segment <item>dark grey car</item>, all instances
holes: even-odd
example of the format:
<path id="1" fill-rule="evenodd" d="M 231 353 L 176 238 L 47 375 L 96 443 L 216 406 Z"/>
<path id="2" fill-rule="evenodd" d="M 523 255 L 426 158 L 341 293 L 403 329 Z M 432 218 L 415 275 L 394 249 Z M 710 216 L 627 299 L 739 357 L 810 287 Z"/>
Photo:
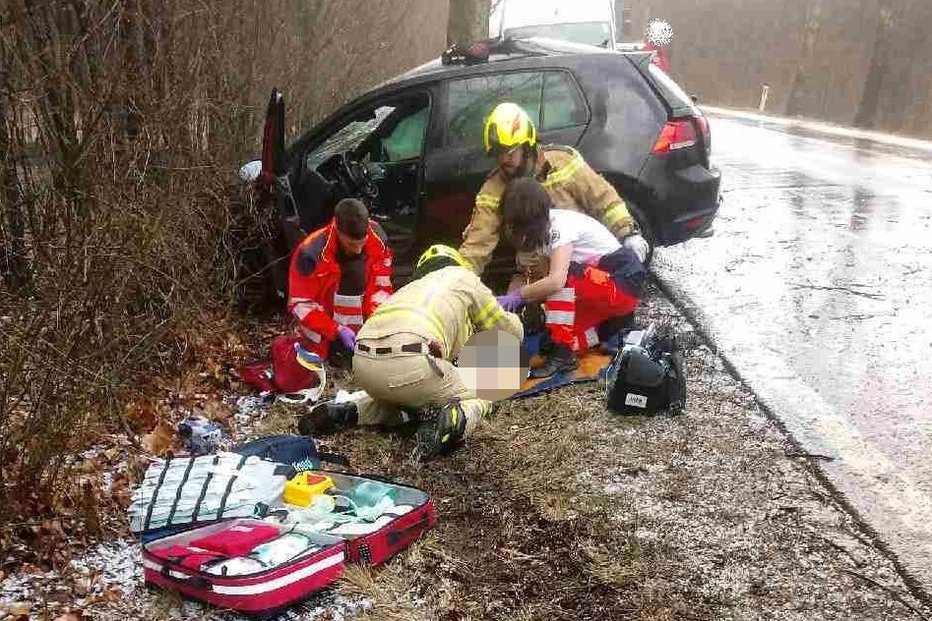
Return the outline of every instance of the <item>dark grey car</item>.
<path id="1" fill-rule="evenodd" d="M 593 168 L 605 176 L 626 200 L 650 243 L 667 246 L 710 231 L 719 203 L 720 173 L 710 165 L 710 126 L 692 100 L 643 53 L 622 53 L 546 40 L 503 41 L 481 62 L 448 62 L 438 59 L 391 80 L 348 103 L 285 149 L 282 143 L 283 109 L 281 94 L 273 92 L 266 128 L 260 183 L 273 188 L 280 219 L 290 244 L 328 219 L 337 200 L 350 195 L 368 200 L 374 217 L 383 223 L 396 254 L 398 275 L 403 278 L 419 253 L 431 243 L 459 244 L 481 183 L 496 163 L 483 151 L 482 134 L 485 118 L 497 103 L 510 100 L 524 107 L 538 126 L 540 142 L 575 146 Z M 501 246 L 490 268 L 493 272 L 513 268 L 513 253 Z"/>

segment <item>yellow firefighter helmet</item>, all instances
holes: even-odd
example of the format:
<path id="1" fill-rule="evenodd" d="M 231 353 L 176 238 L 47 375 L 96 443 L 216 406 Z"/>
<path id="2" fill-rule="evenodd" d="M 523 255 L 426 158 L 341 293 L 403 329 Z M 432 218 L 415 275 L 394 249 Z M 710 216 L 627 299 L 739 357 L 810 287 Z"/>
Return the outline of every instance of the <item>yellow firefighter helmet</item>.
<path id="1" fill-rule="evenodd" d="M 533 147 L 536 143 L 536 128 L 525 110 L 516 104 L 505 102 L 496 106 L 486 121 L 484 132 L 484 144 L 486 153 L 491 153 L 499 148 L 507 150 L 523 144 Z"/>

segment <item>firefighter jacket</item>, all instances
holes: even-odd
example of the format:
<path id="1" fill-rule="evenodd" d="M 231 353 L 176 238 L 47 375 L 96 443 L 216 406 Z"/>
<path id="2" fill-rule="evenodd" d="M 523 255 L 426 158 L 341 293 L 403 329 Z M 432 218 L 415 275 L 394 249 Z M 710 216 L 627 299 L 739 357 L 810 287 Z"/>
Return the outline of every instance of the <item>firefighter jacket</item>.
<path id="1" fill-rule="evenodd" d="M 298 319 L 302 333 L 316 344 L 323 340 L 332 341 L 336 338 L 338 327 L 343 324 L 356 332 L 363 323 L 393 292 L 391 280 L 393 255 L 386 242 L 386 235 L 379 224 L 371 220 L 364 248 L 364 284 L 362 295 L 340 295 L 339 290 L 341 279 L 341 266 L 337 259 L 339 242 L 334 219 L 329 224 L 307 236 L 293 252 L 289 273 L 289 295 L 287 310 Z"/>
<path id="2" fill-rule="evenodd" d="M 446 360 L 455 359 L 466 342 L 474 332 L 496 328 L 504 330 L 523 340 L 523 327 L 519 318 L 501 307 L 490 289 L 468 267 L 450 266 L 429 273 L 399 289 L 369 318 L 357 334 L 357 340 L 386 338 L 400 333 L 410 334 L 439 345 L 441 357 Z"/>
<path id="3" fill-rule="evenodd" d="M 556 208 L 582 211 L 600 221 L 620 239 L 633 232 L 633 220 L 620 196 L 611 184 L 589 166 L 577 150 L 565 146 L 547 145 L 538 147 L 536 177 L 552 199 Z M 501 220 L 500 201 L 508 183 L 497 167 L 486 179 L 477 196 L 470 222 L 463 234 L 463 242 L 459 251 L 479 275 L 483 272 L 499 242 Z"/>

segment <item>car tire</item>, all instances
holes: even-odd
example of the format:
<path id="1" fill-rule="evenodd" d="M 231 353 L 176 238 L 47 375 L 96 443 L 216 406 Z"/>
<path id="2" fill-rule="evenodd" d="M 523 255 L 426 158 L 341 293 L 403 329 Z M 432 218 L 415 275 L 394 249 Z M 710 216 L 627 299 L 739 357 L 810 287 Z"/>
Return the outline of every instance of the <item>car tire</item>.
<path id="1" fill-rule="evenodd" d="M 635 221 L 637 230 L 642 236 L 648 244 L 648 249 L 647 254 L 643 262 L 645 267 L 649 267 L 653 259 L 655 243 L 656 238 L 653 227 L 641 208 L 631 201 L 626 199 L 626 205 L 629 213 Z"/>

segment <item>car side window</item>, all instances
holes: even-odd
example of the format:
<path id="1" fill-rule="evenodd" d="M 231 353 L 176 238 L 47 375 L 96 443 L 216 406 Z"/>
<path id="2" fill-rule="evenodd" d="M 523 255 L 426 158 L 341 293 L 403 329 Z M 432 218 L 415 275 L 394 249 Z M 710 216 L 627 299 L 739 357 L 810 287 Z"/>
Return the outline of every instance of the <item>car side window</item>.
<path id="1" fill-rule="evenodd" d="M 306 157 L 306 165 L 308 169 L 315 170 L 322 163 L 335 154 L 355 149 L 396 109 L 392 106 L 381 106 L 351 120 L 336 131 L 321 144 L 309 152 Z"/>
<path id="2" fill-rule="evenodd" d="M 448 91 L 448 113 L 449 123 L 446 144 L 452 147 L 482 145 L 484 124 L 487 117 L 498 103 L 508 100 L 523 107 L 535 124 L 539 124 L 544 77 L 543 72 L 521 72 L 481 76 L 450 81 Z"/>
<path id="3" fill-rule="evenodd" d="M 387 136 L 381 139 L 382 148 L 386 161 L 395 162 L 420 157 L 427 130 L 429 115 L 426 103 L 423 107 L 402 118 Z"/>
<path id="4" fill-rule="evenodd" d="M 588 116 L 585 103 L 574 80 L 568 73 L 556 71 L 546 73 L 545 77 L 543 103 L 539 127 L 544 131 L 556 130 L 587 123 Z"/>

